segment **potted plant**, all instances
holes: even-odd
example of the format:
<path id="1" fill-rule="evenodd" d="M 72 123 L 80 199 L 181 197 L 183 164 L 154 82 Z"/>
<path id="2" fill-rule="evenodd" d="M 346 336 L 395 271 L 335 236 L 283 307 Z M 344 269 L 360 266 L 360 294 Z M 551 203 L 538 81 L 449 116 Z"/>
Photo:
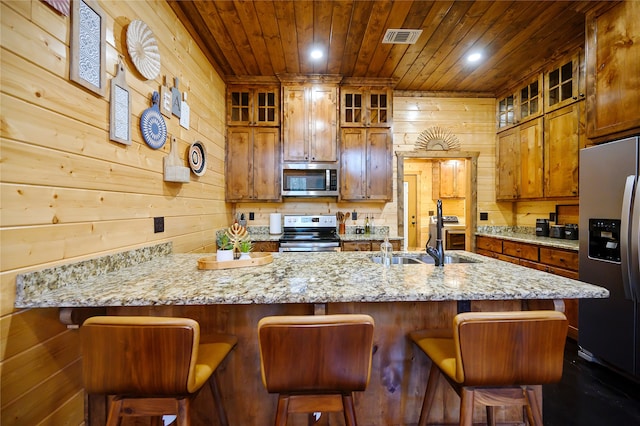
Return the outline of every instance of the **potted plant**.
<path id="1" fill-rule="evenodd" d="M 217 238 L 217 242 L 218 248 L 216 254 L 216 259 L 218 262 L 223 261 L 229 261 L 234 259 L 233 250 L 233 243 L 230 238 L 227 234 L 223 232 L 218 234 Z"/>
<path id="2" fill-rule="evenodd" d="M 250 259 L 250 251 L 252 250 L 253 246 L 252 242 L 249 240 L 243 240 L 239 242 L 239 248 L 241 253 L 239 259 Z"/>

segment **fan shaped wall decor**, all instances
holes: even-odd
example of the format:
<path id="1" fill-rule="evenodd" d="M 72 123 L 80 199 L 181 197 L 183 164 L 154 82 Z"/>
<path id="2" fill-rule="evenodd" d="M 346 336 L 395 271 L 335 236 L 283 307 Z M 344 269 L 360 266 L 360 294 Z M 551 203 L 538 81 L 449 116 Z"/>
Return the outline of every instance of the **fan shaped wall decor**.
<path id="1" fill-rule="evenodd" d="M 417 138 L 415 145 L 415 150 L 445 151 L 454 150 L 459 150 L 461 145 L 459 139 L 449 130 L 438 126 L 434 126 L 421 132 Z"/>
<path id="2" fill-rule="evenodd" d="M 128 25 L 127 32 L 127 48 L 132 61 L 137 69 L 143 76 L 149 80 L 153 80 L 158 76 L 160 69 L 160 55 L 158 45 L 153 33 L 144 21 L 138 20 L 134 20 Z"/>

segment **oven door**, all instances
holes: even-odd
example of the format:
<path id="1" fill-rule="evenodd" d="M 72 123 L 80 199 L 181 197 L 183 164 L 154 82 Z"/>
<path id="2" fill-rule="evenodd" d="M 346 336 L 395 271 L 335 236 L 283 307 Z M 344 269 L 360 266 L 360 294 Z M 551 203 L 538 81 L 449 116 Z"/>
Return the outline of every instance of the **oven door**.
<path id="1" fill-rule="evenodd" d="M 330 242 L 308 241 L 297 241 L 293 242 L 280 242 L 280 246 L 279 251 L 282 252 L 336 252 L 341 251 L 339 242 Z"/>

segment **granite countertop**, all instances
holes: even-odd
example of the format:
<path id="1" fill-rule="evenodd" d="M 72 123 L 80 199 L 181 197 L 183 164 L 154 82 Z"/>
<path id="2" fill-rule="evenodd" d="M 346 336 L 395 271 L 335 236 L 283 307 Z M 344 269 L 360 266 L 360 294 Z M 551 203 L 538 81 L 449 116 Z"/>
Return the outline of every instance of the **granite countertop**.
<path id="1" fill-rule="evenodd" d="M 485 236 L 519 242 L 536 244 L 556 248 L 577 251 L 579 250 L 579 240 L 571 240 L 543 237 L 539 237 L 532 233 L 512 231 L 505 231 L 479 230 L 474 234 L 477 236 Z"/>
<path id="2" fill-rule="evenodd" d="M 455 255 L 478 262 L 472 263 L 449 264 L 442 267 L 425 264 L 393 265 L 388 268 L 371 261 L 372 252 L 302 253 L 272 253 L 273 262 L 262 266 L 220 270 L 198 270 L 197 260 L 214 254 L 169 254 L 110 272 L 96 272 L 83 276 L 70 270 L 54 279 L 47 270 L 18 276 L 16 307 L 88 307 L 111 306 L 308 303 L 479 300 L 559 299 L 568 298 L 599 298 L 608 297 L 607 289 L 467 252 L 456 251 Z"/>

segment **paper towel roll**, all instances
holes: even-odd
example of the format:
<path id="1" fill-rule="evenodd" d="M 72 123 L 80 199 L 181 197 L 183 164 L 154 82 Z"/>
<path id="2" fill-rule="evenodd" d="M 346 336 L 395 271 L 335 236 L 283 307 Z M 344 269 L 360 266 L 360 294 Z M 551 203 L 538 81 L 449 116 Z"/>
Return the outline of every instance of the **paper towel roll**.
<path id="1" fill-rule="evenodd" d="M 269 230 L 270 234 L 281 234 L 282 232 L 282 215 L 279 213 L 271 213 L 270 216 L 270 225 Z"/>

